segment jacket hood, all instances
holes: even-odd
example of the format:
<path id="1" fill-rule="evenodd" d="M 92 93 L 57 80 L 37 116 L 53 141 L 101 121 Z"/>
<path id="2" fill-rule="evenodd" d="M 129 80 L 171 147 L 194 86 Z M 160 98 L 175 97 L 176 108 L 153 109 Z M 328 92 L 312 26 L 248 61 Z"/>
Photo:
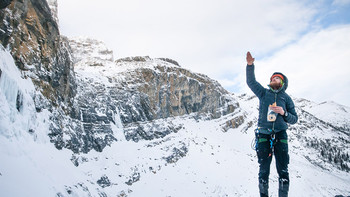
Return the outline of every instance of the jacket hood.
<path id="1" fill-rule="evenodd" d="M 283 74 L 279 72 L 275 72 L 270 76 L 277 74 L 279 74 L 283 76 L 284 78 L 283 83 L 284 81 L 284 85 L 283 88 L 286 92 L 286 90 L 288 86 L 288 78 Z"/>

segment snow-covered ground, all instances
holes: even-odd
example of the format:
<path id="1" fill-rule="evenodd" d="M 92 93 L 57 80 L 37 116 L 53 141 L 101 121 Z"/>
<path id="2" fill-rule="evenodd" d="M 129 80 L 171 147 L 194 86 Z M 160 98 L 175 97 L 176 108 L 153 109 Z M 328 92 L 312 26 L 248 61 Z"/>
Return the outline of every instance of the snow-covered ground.
<path id="1" fill-rule="evenodd" d="M 34 87 L 30 80 L 22 78 L 9 53 L 0 47 L 0 68 L 2 72 L 0 80 L 0 196 L 101 196 L 105 194 L 109 196 L 175 196 L 258 196 L 258 165 L 255 151 L 251 148 L 251 144 L 254 139 L 254 126 L 248 127 L 249 122 L 256 122 L 257 112 L 257 99 L 250 99 L 246 96 L 233 95 L 239 102 L 241 107 L 238 111 L 215 120 L 195 120 L 190 115 L 186 116 L 164 119 L 164 124 L 171 122 L 182 127 L 178 132 L 169 134 L 163 138 L 147 141 L 134 142 L 123 139 L 123 130 L 117 123 L 112 129 L 118 141 L 107 147 L 101 153 L 93 150 L 86 154 L 74 154 L 69 150 L 65 149 L 61 150 L 56 149 L 48 137 L 49 125 L 49 111 L 36 112 L 33 101 Z M 316 153 L 306 148 L 290 133 L 292 139 L 289 144 L 290 158 L 290 196 L 332 196 L 339 195 L 350 196 L 350 174 L 333 168 L 323 168 L 311 163 L 305 156 L 311 156 Z M 244 123 L 237 128 L 223 132 L 222 127 L 227 120 L 239 115 L 246 116 Z M 270 187 L 270 196 L 277 196 L 278 180 L 274 162 L 271 164 Z M 19 91 L 22 95 L 23 101 L 22 109 L 17 109 L 16 99 Z"/>
<path id="2" fill-rule="evenodd" d="M 317 103 L 305 100 L 306 99 L 298 99 L 300 104 L 300 107 L 304 110 L 315 115 L 318 118 L 324 121 L 329 122 L 336 126 L 345 128 L 350 129 L 349 121 L 350 119 L 350 107 L 338 104 L 332 101 L 323 102 L 321 103 Z"/>

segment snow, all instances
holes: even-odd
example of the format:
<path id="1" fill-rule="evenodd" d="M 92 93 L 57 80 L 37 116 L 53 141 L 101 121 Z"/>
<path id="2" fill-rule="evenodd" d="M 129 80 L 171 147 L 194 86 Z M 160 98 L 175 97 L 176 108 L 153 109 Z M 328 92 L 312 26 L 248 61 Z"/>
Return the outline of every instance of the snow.
<path id="1" fill-rule="evenodd" d="M 308 102 L 312 104 L 303 107 L 303 109 L 313 114 L 316 114 L 317 117 L 322 120 L 333 124 L 340 127 L 345 127 L 349 128 L 350 120 L 350 107 L 338 104 L 332 101 L 331 101 L 320 103 Z"/>
<path id="2" fill-rule="evenodd" d="M 0 82 L 0 196 L 64 196 L 99 196 L 103 193 L 109 196 L 116 196 L 124 194 L 131 197 L 146 196 L 258 196 L 258 165 L 255 152 L 251 147 L 251 143 L 254 138 L 254 127 L 248 127 L 248 122 L 256 122 L 257 112 L 257 98 L 240 95 L 232 95 L 240 104 L 240 110 L 215 120 L 195 120 L 190 116 L 174 117 L 162 120 L 164 124 L 182 125 L 181 129 L 176 133 L 171 133 L 163 138 L 146 141 L 133 142 L 125 140 L 123 133 L 123 127 L 119 114 L 115 114 L 116 125 L 112 125 L 113 132 L 118 141 L 107 147 L 101 153 L 93 150 L 86 154 L 75 154 L 66 149 L 57 150 L 48 138 L 50 112 L 46 110 L 36 113 L 33 98 L 35 91 L 33 83 L 28 79 L 23 79 L 10 54 L 1 46 L 0 51 L 0 67 L 2 72 Z M 314 152 L 306 148 L 290 134 L 292 139 L 289 145 L 291 161 L 289 166 L 291 183 L 290 190 L 290 196 L 321 196 L 350 195 L 350 177 L 348 173 L 333 168 L 325 169 L 311 163 L 305 156 L 313 156 Z M 124 77 L 120 74 L 126 70 L 131 71 L 137 67 L 131 68 L 129 64 L 117 65 L 112 62 L 103 67 L 86 67 L 78 65 L 76 70 L 79 77 L 92 77 L 107 86 L 110 82 L 105 78 L 115 76 Z M 240 127 L 223 132 L 220 125 L 237 116 L 245 116 L 245 122 Z M 271 165 L 270 186 L 270 196 L 277 196 L 278 186 L 277 174 L 274 161 Z M 166 158 L 173 154 L 175 149 L 187 148 L 186 155 L 171 163 L 167 163 Z M 19 112 L 16 107 L 17 92 L 23 93 L 23 108 Z M 108 177 L 111 186 L 103 187 L 96 183 L 104 176 Z M 323 110 L 332 108 L 333 104 L 324 104 L 324 109 L 313 113 L 322 114 Z M 152 64 L 141 63 L 137 66 L 145 66 L 153 69 L 158 63 Z M 327 130 L 322 130 L 315 128 L 314 132 L 323 132 L 328 135 Z M 78 166 L 74 165 L 74 158 L 78 160 Z M 135 182 L 125 184 L 134 178 Z"/>
<path id="3" fill-rule="evenodd" d="M 8 137 L 21 135 L 21 131 L 28 131 L 32 126 L 33 119 L 35 119 L 35 110 L 34 103 L 31 97 L 35 89 L 33 83 L 28 79 L 22 79 L 21 74 L 15 65 L 12 56 L 7 52 L 6 52 L 2 45 L 0 45 L 0 68 L 2 72 L 0 80 L 0 101 L 1 105 L 0 112 L 0 134 Z M 23 105 L 17 106 L 16 101 L 17 97 L 22 101 Z"/>
<path id="4" fill-rule="evenodd" d="M 0 145 L 1 143 L 0 154 L 1 162 L 0 169 L 0 186 L 1 196 L 25 196 L 29 194 L 36 196 L 44 196 L 48 194 L 52 194 L 52 189 L 63 184 L 57 184 L 54 177 L 48 176 L 48 173 L 55 171 L 55 167 L 59 165 L 63 159 L 60 155 L 68 150 L 59 152 L 51 144 L 47 135 L 49 126 L 48 123 L 48 113 L 45 109 L 42 113 L 36 113 L 34 103 L 32 97 L 35 90 L 32 82 L 28 79 L 23 79 L 20 72 L 15 65 L 12 56 L 0 45 L 0 68 L 2 72 L 0 80 Z M 18 91 L 23 97 L 23 106 L 17 111 L 16 102 Z M 41 187 L 46 184 L 49 187 Z M 34 133 L 29 132 L 30 128 Z M 58 177 L 66 175 L 62 174 Z"/>

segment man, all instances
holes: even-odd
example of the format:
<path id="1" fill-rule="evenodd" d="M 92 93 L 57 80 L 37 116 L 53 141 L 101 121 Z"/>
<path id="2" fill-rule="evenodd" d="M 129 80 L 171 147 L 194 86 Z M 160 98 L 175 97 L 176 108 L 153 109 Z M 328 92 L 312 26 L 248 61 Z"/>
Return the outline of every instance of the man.
<path id="1" fill-rule="evenodd" d="M 270 80 L 269 88 L 265 88 L 255 80 L 254 65 L 254 59 L 248 51 L 246 59 L 247 61 L 246 74 L 248 86 L 259 99 L 259 110 L 258 127 L 256 130 L 256 148 L 259 166 L 259 186 L 260 196 L 268 196 L 268 185 L 270 170 L 270 165 L 272 160 L 272 156 L 275 154 L 276 166 L 279 177 L 279 196 L 282 197 L 288 196 L 289 184 L 289 178 L 288 167 L 289 161 L 288 146 L 287 133 L 286 131 L 288 127 L 287 123 L 292 124 L 296 123 L 298 119 L 293 102 L 289 95 L 285 92 L 288 86 L 288 80 L 286 76 L 278 72 L 273 73 Z"/>

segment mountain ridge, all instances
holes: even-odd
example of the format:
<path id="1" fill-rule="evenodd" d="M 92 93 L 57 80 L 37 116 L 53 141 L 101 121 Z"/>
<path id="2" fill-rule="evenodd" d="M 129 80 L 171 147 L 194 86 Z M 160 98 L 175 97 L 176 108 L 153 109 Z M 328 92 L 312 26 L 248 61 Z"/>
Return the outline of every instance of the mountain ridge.
<path id="1" fill-rule="evenodd" d="M 127 138 L 126 128 L 121 119 L 113 118 L 110 135 L 118 140 L 113 140 L 101 150 L 71 153 L 66 147 L 62 146 L 61 150 L 51 150 L 56 155 L 60 151 L 66 155 L 59 160 L 69 166 L 67 172 L 73 173 L 78 178 L 73 180 L 70 184 L 66 181 L 57 184 L 54 189 L 46 192 L 53 193 L 59 196 L 69 196 L 73 194 L 78 196 L 93 195 L 99 195 L 114 196 L 116 190 L 119 191 L 116 196 L 138 196 L 145 192 L 149 194 L 168 195 L 182 195 L 187 196 L 194 195 L 213 196 L 237 195 L 254 196 L 258 189 L 253 187 L 256 177 L 256 159 L 254 155 L 254 151 L 250 149 L 250 143 L 253 139 L 254 128 L 256 123 L 258 102 L 256 97 L 247 94 L 239 95 L 229 93 L 230 98 L 238 104 L 234 111 L 213 119 L 207 116 L 197 116 L 193 113 L 180 116 L 156 119 L 152 121 L 137 121 L 138 127 L 129 126 L 130 130 L 141 128 L 172 128 L 176 130 L 154 138 L 140 138 L 133 140 Z M 330 135 L 336 139 L 343 136 L 334 133 L 334 126 L 327 122 L 321 120 L 310 113 L 302 111 L 306 101 L 300 102 L 296 101 L 298 115 L 300 114 L 300 124 L 290 127 L 291 155 L 304 165 L 310 165 L 319 170 L 314 171 L 337 182 L 337 187 L 342 184 L 332 176 L 325 174 L 334 173 L 346 180 L 345 172 L 339 171 L 341 167 L 333 161 L 326 161 L 318 150 L 321 146 L 315 146 L 317 138 L 313 137 L 314 133 L 310 134 L 309 129 L 323 133 L 324 141 L 336 149 L 331 148 L 336 156 L 341 143 L 333 141 L 324 134 Z M 248 174 L 242 175 L 248 180 L 239 184 L 234 177 L 237 170 L 228 171 L 229 177 L 215 167 L 231 165 L 242 166 L 245 162 L 249 162 Z M 49 134 L 34 126 L 35 133 L 19 134 L 19 140 L 23 134 L 30 136 L 25 138 L 32 146 L 36 147 L 39 139 L 46 139 L 42 145 L 50 146 L 52 139 L 48 139 Z M 146 182 L 153 180 L 159 183 L 164 182 L 169 184 L 171 179 L 178 188 L 187 188 L 180 183 L 183 181 L 195 188 L 192 192 L 184 193 L 179 190 L 171 190 L 168 184 L 163 186 L 162 192 L 156 191 L 154 187 Z M 320 195 L 347 194 L 348 190 L 325 185 L 321 180 L 313 188 L 328 187 L 333 188 L 331 192 L 327 190 L 320 190 Z M 197 169 L 185 170 L 194 163 L 196 157 L 200 157 L 204 161 L 208 162 L 210 167 L 201 170 L 196 163 Z M 301 174 L 302 169 L 291 166 L 292 180 L 298 184 L 305 175 Z M 219 185 L 215 184 L 216 177 L 227 181 L 231 181 L 237 185 L 244 188 L 243 190 L 231 189 L 222 181 Z M 44 114 L 50 111 L 43 110 L 37 116 L 36 122 L 42 119 L 46 119 L 45 128 L 49 127 L 49 120 Z M 170 177 L 176 172 L 195 181 L 191 183 L 183 180 Z M 2 152 L 3 156 L 13 165 L 21 165 L 17 163 L 12 163 L 11 154 Z M 1 171 L 2 177 L 8 177 L 11 167 Z M 227 153 L 244 162 L 239 162 L 224 157 Z M 291 188 L 291 193 L 311 193 L 303 190 Z M 76 73 L 77 79 L 81 79 L 91 74 L 82 75 L 77 68 Z M 3 144 L 11 146 L 11 142 L 1 137 Z M 202 174 L 207 170 L 218 173 L 217 175 Z M 88 68 L 104 69 L 100 66 L 88 66 Z M 154 189 L 149 190 L 140 185 L 145 184 Z M 123 153 L 123 147 L 128 147 L 128 152 Z M 70 140 L 69 136 L 63 136 L 63 140 Z M 24 151 L 30 157 L 34 157 L 31 153 Z M 54 173 L 46 167 L 42 166 L 48 172 Z M 107 84 L 111 83 L 107 80 L 100 80 Z M 41 180 L 46 180 L 45 176 L 40 175 Z M 168 178 L 164 177 L 165 173 L 170 173 Z M 133 155 L 138 158 L 133 162 Z M 81 182 L 84 178 L 88 182 Z M 32 166 L 27 162 L 23 162 L 27 165 Z M 9 190 L 8 194 L 15 193 Z M 140 65 L 135 65 L 136 70 Z M 117 111 L 114 117 L 118 117 Z M 342 150 L 348 150 L 348 146 Z M 30 146 L 29 151 L 34 149 Z M 3 73 L 7 72 L 2 68 Z M 120 155 L 114 158 L 115 154 Z M 100 165 L 107 162 L 107 165 Z M 239 140 L 234 140 L 238 136 Z M 119 175 L 114 173 L 119 171 Z M 277 187 L 272 185 L 272 189 Z M 232 139 L 234 144 L 230 143 Z M 30 96 L 26 98 L 30 100 Z"/>

